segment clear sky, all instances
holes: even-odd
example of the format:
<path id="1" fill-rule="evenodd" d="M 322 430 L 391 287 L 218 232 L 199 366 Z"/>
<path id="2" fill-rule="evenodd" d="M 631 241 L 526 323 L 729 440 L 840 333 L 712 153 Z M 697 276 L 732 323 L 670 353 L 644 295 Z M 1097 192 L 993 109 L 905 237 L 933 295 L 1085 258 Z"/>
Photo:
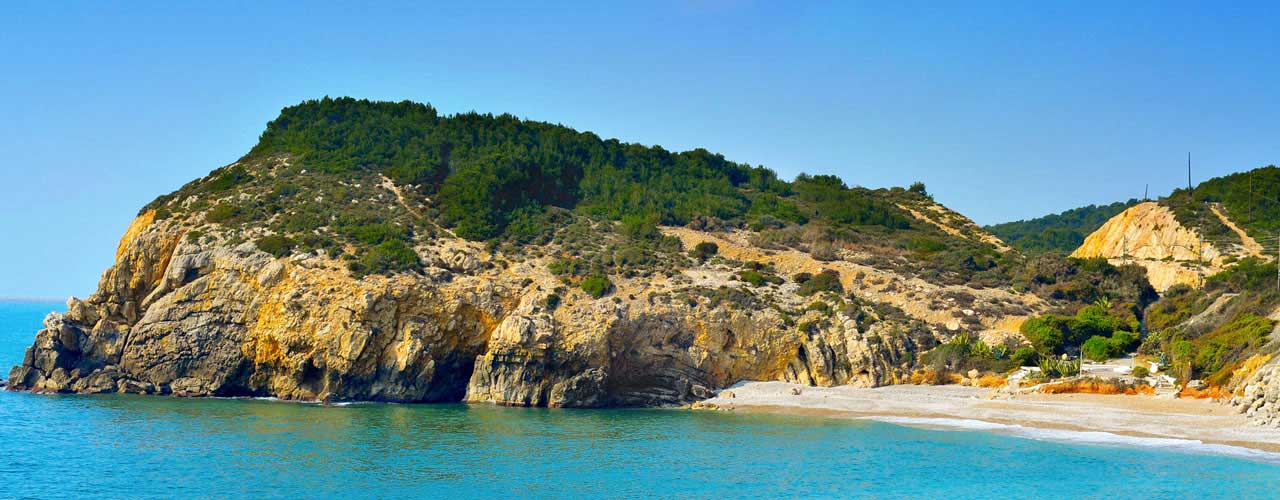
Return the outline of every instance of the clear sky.
<path id="1" fill-rule="evenodd" d="M 1185 181 L 1185 154 L 1194 152 L 1197 179 L 1280 162 L 1280 9 L 1275 2 L 1188 3 L 1164 2 L 673 2 L 590 2 L 533 7 L 496 4 L 481 8 L 319 2 L 167 3 L 41 2 L 0 4 L 0 291 L 0 296 L 45 297 L 87 296 L 113 258 L 117 239 L 142 204 L 246 153 L 268 121 L 284 106 L 326 95 L 430 102 L 443 111 L 506 112 L 674 150 L 704 147 L 738 161 L 769 166 L 788 178 L 800 172 L 836 173 L 851 183 L 877 188 L 923 180 L 938 200 L 985 224 L 1031 217 L 1088 204 L 1140 197 L 1145 183 L 1158 195 Z"/>

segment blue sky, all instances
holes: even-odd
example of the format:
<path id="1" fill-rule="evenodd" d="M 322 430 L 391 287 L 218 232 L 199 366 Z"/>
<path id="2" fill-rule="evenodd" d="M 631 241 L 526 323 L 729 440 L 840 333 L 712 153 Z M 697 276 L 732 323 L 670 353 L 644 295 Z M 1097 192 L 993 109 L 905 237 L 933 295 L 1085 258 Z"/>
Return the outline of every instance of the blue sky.
<path id="1" fill-rule="evenodd" d="M 1082 2 L 703 2 L 495 4 L 474 8 L 405 4 L 258 2 L 181 5 L 133 2 L 6 2 L 0 9 L 0 259 L 0 296 L 45 297 L 87 296 L 113 257 L 116 242 L 140 205 L 246 153 L 268 121 L 284 106 L 324 95 L 431 102 L 443 111 L 505 112 L 671 149 L 706 148 L 738 161 L 769 166 L 788 178 L 800 172 L 836 173 L 851 183 L 876 187 L 924 181 L 938 200 L 985 224 L 1018 219 L 1141 195 L 1145 183 L 1158 195 L 1185 181 L 1185 154 L 1194 152 L 1198 179 L 1280 161 L 1280 10 L 1268 3 Z"/>

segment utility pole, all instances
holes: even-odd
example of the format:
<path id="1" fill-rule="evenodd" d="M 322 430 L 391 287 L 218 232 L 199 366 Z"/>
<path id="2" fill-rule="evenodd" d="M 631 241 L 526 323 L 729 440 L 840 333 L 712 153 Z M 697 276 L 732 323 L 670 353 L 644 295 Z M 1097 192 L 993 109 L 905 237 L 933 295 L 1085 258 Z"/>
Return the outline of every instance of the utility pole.
<path id="1" fill-rule="evenodd" d="M 1191 154 L 1192 153 L 1188 152 L 1187 159 L 1187 169 L 1188 191 L 1190 192 L 1192 191 L 1191 170 Z"/>
<path id="2" fill-rule="evenodd" d="M 1149 184 L 1144 184 L 1144 196 L 1143 200 L 1145 201 L 1149 201 Z"/>

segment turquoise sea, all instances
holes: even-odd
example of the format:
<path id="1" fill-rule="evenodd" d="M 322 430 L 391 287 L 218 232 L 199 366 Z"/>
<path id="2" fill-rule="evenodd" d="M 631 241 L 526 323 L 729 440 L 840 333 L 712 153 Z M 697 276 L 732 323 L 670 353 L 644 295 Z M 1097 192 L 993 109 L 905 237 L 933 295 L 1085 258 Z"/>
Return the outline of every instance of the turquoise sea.
<path id="1" fill-rule="evenodd" d="M 504 408 L 490 406 L 358 404 L 331 406 L 258 400 L 183 399 L 130 396 L 49 396 L 0 392 L 0 498 L 257 498 L 1019 498 L 1280 498 L 1280 465 L 1264 456 L 1248 458 L 1141 446 L 1101 446 L 1022 438 L 988 432 L 931 430 L 863 420 L 663 410 L 560 410 Z M 20 360 L 46 312 L 63 307 L 56 303 L 0 302 L 0 362 L 6 369 Z"/>

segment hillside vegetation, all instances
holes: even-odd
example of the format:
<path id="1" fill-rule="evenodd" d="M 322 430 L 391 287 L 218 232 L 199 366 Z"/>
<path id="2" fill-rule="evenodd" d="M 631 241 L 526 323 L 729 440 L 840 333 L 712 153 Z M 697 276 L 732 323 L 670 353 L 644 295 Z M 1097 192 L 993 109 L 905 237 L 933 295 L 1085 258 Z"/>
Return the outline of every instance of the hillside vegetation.
<path id="1" fill-rule="evenodd" d="M 414 269 L 418 263 L 408 249 L 442 231 L 519 253 L 526 245 L 550 242 L 557 232 L 582 218 L 620 223 L 624 232 L 641 240 L 654 236 L 659 224 L 712 230 L 751 229 L 761 247 L 798 249 L 830 261 L 846 248 L 863 248 L 866 262 L 952 283 L 978 281 L 990 286 L 1005 286 L 1022 265 L 1018 256 L 1005 255 L 986 241 L 948 232 L 911 216 L 903 207 L 935 206 L 922 183 L 907 188 L 873 189 L 851 186 L 834 175 L 801 175 L 792 181 L 781 180 L 771 169 L 731 161 L 703 149 L 681 152 L 606 139 L 559 125 L 520 119 L 514 116 L 471 113 L 444 116 L 427 104 L 324 98 L 286 108 L 267 127 L 258 144 L 244 158 L 151 203 L 144 210 L 157 209 L 162 216 L 203 213 L 203 221 L 220 224 L 274 254 L 325 249 L 352 262 L 358 272 L 394 272 Z M 378 185 L 396 189 L 394 200 Z"/>
<path id="2" fill-rule="evenodd" d="M 1280 169 L 1273 165 L 1210 179 L 1199 184 L 1191 191 L 1184 189 L 1176 190 L 1162 202 L 1173 208 L 1183 223 L 1194 226 L 1200 223 L 1202 217 L 1212 223 L 1209 227 L 1210 237 L 1220 236 L 1238 241 L 1238 237 L 1219 223 L 1213 214 L 1201 214 L 1201 208 L 1210 203 L 1220 204 L 1231 221 L 1243 229 L 1254 239 L 1273 238 L 1280 227 Z"/>
<path id="3" fill-rule="evenodd" d="M 934 202 L 921 182 L 906 188 L 866 189 L 835 176 L 802 174 L 788 182 L 766 167 L 737 163 L 703 149 L 681 152 L 606 139 L 560 125 L 489 114 L 442 115 L 429 105 L 325 98 L 286 108 L 268 126 L 257 145 L 243 158 L 156 200 L 144 208 L 187 229 L 186 237 L 193 242 L 224 246 L 250 243 L 275 257 L 318 256 L 340 260 L 357 277 L 373 274 L 428 273 L 441 267 L 505 266 L 536 260 L 565 287 L 545 296 L 544 306 L 553 310 L 572 288 L 598 299 L 617 293 L 633 278 L 670 279 L 690 270 L 718 266 L 732 271 L 735 280 L 762 290 L 794 285 L 800 297 L 825 296 L 826 311 L 848 308 L 864 290 L 955 312 L 939 324 L 955 334 L 977 335 L 1007 315 L 1047 311 L 1044 322 L 1058 330 L 1061 340 L 1032 338 L 1031 346 L 1011 345 L 1005 350 L 1032 349 L 1009 365 L 1076 350 L 1094 334 L 1133 333 L 1155 295 L 1141 268 L 1113 265 L 1102 259 L 1067 259 L 1058 250 L 1125 204 L 1077 210 L 1008 227 L 1016 249 L 1010 250 L 967 219 Z M 732 236 L 759 256 L 747 261 L 725 260 L 708 245 L 687 247 L 671 228 Z M 846 286 L 832 268 L 780 274 L 764 262 L 787 252 L 836 268 L 837 260 L 886 274 L 875 280 L 850 270 Z M 698 295 L 757 309 L 767 304 L 755 292 L 719 287 L 698 291 Z M 949 371 L 981 358 L 951 355 L 931 356 Z M 915 278 L 933 286 L 958 287 L 942 296 L 919 296 Z M 468 264 L 479 247 L 494 255 Z M 996 290 L 980 301 L 968 291 Z M 453 235 L 474 243 L 458 247 Z"/>
<path id="4" fill-rule="evenodd" d="M 1031 254 L 1050 252 L 1069 254 L 1079 246 L 1089 234 L 1101 227 L 1107 220 L 1139 202 L 1134 198 L 1124 202 L 1117 202 L 1105 205 L 1090 205 L 1032 219 L 1003 223 L 988 226 L 984 228 L 1015 248 Z"/>

